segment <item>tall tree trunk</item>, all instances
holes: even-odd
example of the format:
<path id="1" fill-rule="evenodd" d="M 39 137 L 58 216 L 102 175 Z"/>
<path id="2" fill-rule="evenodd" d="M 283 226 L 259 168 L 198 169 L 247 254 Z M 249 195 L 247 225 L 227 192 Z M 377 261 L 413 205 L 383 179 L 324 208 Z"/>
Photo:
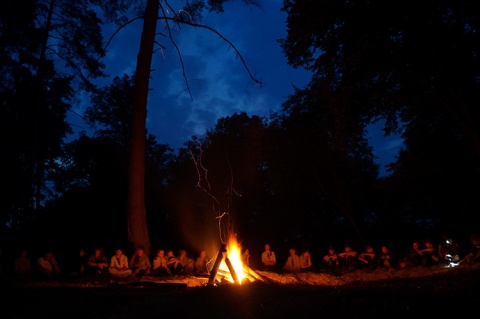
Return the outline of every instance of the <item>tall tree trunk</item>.
<path id="1" fill-rule="evenodd" d="M 33 137 L 31 163 L 32 177 L 30 207 L 32 211 L 39 209 L 41 204 L 41 193 L 43 185 L 44 165 L 44 157 L 40 150 L 42 141 L 39 137 L 40 132 L 41 112 L 47 103 L 47 99 L 45 93 L 47 90 L 45 89 L 47 81 L 46 76 L 46 65 L 47 61 L 46 56 L 47 47 L 50 36 L 53 12 L 55 7 L 55 0 L 50 0 L 49 3 L 44 32 L 41 43 L 36 80 L 34 83 L 35 105 L 35 112 L 33 128 Z"/>
<path id="2" fill-rule="evenodd" d="M 135 75 L 134 102 L 132 114 L 132 120 L 130 142 L 130 158 L 128 176 L 128 180 L 129 184 L 127 205 L 128 225 L 128 239 L 130 243 L 136 246 L 141 245 L 145 247 L 147 253 L 150 253 L 150 243 L 146 218 L 145 197 L 145 167 L 146 125 L 147 103 L 150 73 L 155 36 L 159 5 L 159 0 L 148 0 L 146 8 L 139 52 L 137 59 L 136 73 Z"/>

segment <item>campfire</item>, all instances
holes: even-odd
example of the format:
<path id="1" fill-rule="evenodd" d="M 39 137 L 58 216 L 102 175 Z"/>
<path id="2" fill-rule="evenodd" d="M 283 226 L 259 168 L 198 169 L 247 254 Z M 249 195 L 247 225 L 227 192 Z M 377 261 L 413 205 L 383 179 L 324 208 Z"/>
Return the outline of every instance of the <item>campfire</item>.
<path id="1" fill-rule="evenodd" d="M 230 235 L 226 244 L 222 244 L 219 251 L 212 270 L 209 281 L 210 284 L 221 282 L 224 282 L 238 284 L 242 284 L 262 279 L 258 274 L 243 263 L 241 254 L 242 248 L 240 244 L 234 236 Z"/>

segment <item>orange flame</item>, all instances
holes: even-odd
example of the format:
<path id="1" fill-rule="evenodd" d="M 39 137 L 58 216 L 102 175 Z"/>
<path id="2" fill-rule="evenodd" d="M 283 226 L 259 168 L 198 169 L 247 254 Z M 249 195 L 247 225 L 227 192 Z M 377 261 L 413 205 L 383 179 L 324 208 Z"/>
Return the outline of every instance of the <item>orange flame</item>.
<path id="1" fill-rule="evenodd" d="M 246 272 L 248 267 L 243 264 L 241 253 L 242 248 L 240 244 L 236 239 L 234 235 L 230 235 L 227 242 L 226 247 L 226 255 L 225 257 L 229 259 L 238 279 L 239 283 L 241 284 L 247 276 L 245 272 Z M 230 274 L 228 267 L 224 259 L 220 265 L 219 269 L 226 273 Z M 233 283 L 234 281 L 233 277 L 230 275 L 224 278 Z"/>

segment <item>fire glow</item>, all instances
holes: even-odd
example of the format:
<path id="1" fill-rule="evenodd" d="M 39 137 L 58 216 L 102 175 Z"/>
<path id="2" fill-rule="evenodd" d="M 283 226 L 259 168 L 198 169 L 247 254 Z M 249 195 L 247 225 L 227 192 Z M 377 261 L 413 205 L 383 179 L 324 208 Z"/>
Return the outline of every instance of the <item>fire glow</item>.
<path id="1" fill-rule="evenodd" d="M 242 248 L 240 244 L 234 236 L 230 235 L 226 244 L 226 250 L 223 254 L 223 259 L 218 271 L 218 275 L 223 276 L 223 280 L 233 283 L 240 284 L 261 279 L 256 273 L 243 263 L 241 254 Z"/>
<path id="2" fill-rule="evenodd" d="M 229 275 L 225 276 L 224 278 L 229 281 L 233 283 L 235 282 L 235 277 L 234 279 L 235 274 L 237 278 L 240 285 L 246 277 L 244 271 L 244 267 L 241 256 L 241 246 L 233 235 L 230 235 L 227 242 L 226 247 L 226 255 L 222 262 L 219 269 L 224 273 Z M 231 273 L 229 268 L 227 264 L 228 260 L 229 260 L 233 269 L 235 273 L 234 275 Z"/>

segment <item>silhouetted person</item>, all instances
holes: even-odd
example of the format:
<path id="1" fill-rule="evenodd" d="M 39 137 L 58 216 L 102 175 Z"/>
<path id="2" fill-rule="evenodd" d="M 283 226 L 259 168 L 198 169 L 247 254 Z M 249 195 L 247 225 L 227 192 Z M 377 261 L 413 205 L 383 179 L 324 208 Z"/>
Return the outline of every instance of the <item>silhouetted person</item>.
<path id="1" fill-rule="evenodd" d="M 406 256 L 400 259 L 398 263 L 398 267 L 401 268 L 405 268 L 414 267 L 418 266 L 422 264 L 423 254 L 421 251 L 420 244 L 418 240 L 412 240 L 411 245 L 411 246 L 407 251 Z"/>
<path id="2" fill-rule="evenodd" d="M 151 266 L 150 260 L 147 254 L 145 254 L 145 248 L 142 246 L 137 246 L 135 252 L 131 258 L 130 263 L 130 267 L 132 270 L 132 275 L 136 278 L 140 278 L 144 276 L 148 276 L 150 274 Z"/>
<path id="3" fill-rule="evenodd" d="M 103 275 L 107 273 L 107 271 L 109 264 L 107 259 L 105 255 L 104 254 L 103 247 L 99 246 L 95 248 L 95 250 L 93 254 L 89 256 L 86 266 L 86 271 L 84 272 L 88 275 Z"/>
<path id="4" fill-rule="evenodd" d="M 208 266 L 209 261 L 207 255 L 206 251 L 201 251 L 195 262 L 195 273 L 198 275 L 208 275 L 210 274 L 210 270 Z"/>
<path id="5" fill-rule="evenodd" d="M 152 271 L 153 276 L 163 277 L 166 276 L 170 276 L 172 275 L 170 270 L 167 264 L 167 259 L 165 255 L 165 251 L 162 249 L 158 249 L 155 257 L 153 260 L 153 273 Z"/>
<path id="6" fill-rule="evenodd" d="M 300 272 L 301 267 L 300 264 L 300 259 L 299 257 L 296 253 L 296 249 L 294 248 L 290 248 L 289 251 L 289 257 L 288 257 L 286 262 L 283 267 L 283 271 L 290 273 L 296 273 Z"/>
<path id="7" fill-rule="evenodd" d="M 265 249 L 261 256 L 263 266 L 265 271 L 272 271 L 275 269 L 276 263 L 276 257 L 274 251 L 271 250 L 271 245 L 267 243 L 266 245 L 265 243 Z"/>
<path id="8" fill-rule="evenodd" d="M 384 269 L 390 270 L 395 268 L 397 262 L 394 255 L 392 253 L 387 245 L 382 245 L 381 247 L 381 251 L 378 258 L 378 267 Z"/>
<path id="9" fill-rule="evenodd" d="M 327 250 L 327 253 L 323 258 L 325 266 L 325 269 L 329 272 L 333 274 L 338 274 L 340 270 L 340 266 L 338 258 L 338 256 L 334 247 L 333 246 L 329 246 Z"/>
<path id="10" fill-rule="evenodd" d="M 46 251 L 43 256 L 38 259 L 36 263 L 36 272 L 38 279 L 43 280 L 56 280 L 60 279 L 61 271 L 52 251 Z"/>
<path id="11" fill-rule="evenodd" d="M 374 249 L 372 245 L 367 244 L 366 246 L 365 244 L 365 250 L 360 253 L 357 259 L 358 263 L 358 267 L 362 269 L 366 269 L 371 271 L 375 269 L 376 265 L 376 255 Z"/>
<path id="12" fill-rule="evenodd" d="M 20 281 L 27 281 L 31 280 L 32 272 L 32 264 L 30 259 L 28 255 L 27 249 L 23 248 L 20 252 L 19 256 L 15 259 L 14 266 L 14 270 L 16 279 Z"/>
<path id="13" fill-rule="evenodd" d="M 132 269 L 129 268 L 127 256 L 123 253 L 123 249 L 119 248 L 118 247 L 115 251 L 115 255 L 111 256 L 110 263 L 108 269 L 108 273 L 113 277 L 120 278 L 124 278 L 130 276 L 132 273 Z"/>
<path id="14" fill-rule="evenodd" d="M 300 270 L 303 272 L 307 272 L 312 270 L 312 263 L 311 256 L 309 250 L 305 250 L 300 256 L 299 258 L 300 260 Z"/>
<path id="15" fill-rule="evenodd" d="M 345 244 L 343 252 L 338 253 L 339 263 L 343 270 L 352 271 L 356 270 L 357 264 L 357 252 L 354 250 L 352 248 L 349 244 Z"/>

